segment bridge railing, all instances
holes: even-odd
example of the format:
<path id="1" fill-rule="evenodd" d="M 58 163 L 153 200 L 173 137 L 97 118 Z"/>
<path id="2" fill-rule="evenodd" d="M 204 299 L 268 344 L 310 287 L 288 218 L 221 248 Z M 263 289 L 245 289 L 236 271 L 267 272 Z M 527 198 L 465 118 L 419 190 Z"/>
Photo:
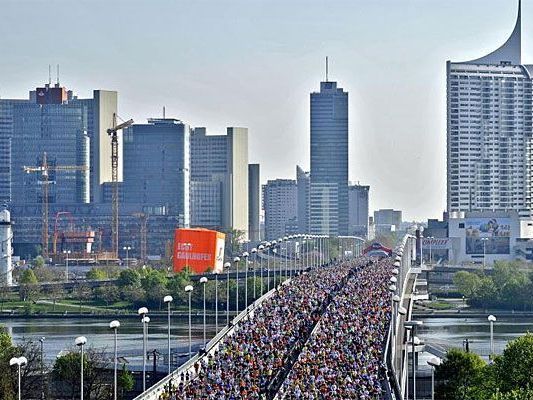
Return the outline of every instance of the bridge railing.
<path id="1" fill-rule="evenodd" d="M 263 302 L 271 297 L 275 293 L 276 289 L 275 287 L 256 300 L 240 313 L 231 321 L 229 326 L 224 327 L 214 338 L 210 340 L 206 346 L 205 351 L 197 354 L 180 366 L 180 367 L 138 396 L 133 400 L 158 400 L 161 394 L 165 393 L 170 387 L 178 386 L 182 381 L 182 375 L 186 377 L 188 372 L 189 383 L 195 378 L 196 373 L 195 364 L 205 359 L 210 355 L 213 355 L 219 348 L 224 338 L 233 335 L 239 323 L 253 316 L 255 311 Z M 290 282 L 287 280 L 281 284 L 284 285 Z"/>
<path id="2" fill-rule="evenodd" d="M 405 235 L 395 249 L 393 254 L 394 260 L 394 267 L 399 270 L 396 279 L 396 290 L 391 292 L 391 320 L 384 349 L 384 359 L 386 366 L 386 373 L 387 377 L 384 388 L 389 399 L 399 400 L 403 399 L 404 378 L 407 367 L 405 357 L 397 357 L 397 347 L 399 339 L 402 338 L 403 330 L 402 316 L 399 313 L 399 308 L 405 303 L 406 297 L 406 291 L 410 289 L 408 284 L 411 274 L 419 272 L 412 267 L 416 254 L 415 238 L 411 235 Z M 395 294 L 399 297 L 399 301 L 394 301 Z M 410 306 L 407 314 L 410 314 Z"/>

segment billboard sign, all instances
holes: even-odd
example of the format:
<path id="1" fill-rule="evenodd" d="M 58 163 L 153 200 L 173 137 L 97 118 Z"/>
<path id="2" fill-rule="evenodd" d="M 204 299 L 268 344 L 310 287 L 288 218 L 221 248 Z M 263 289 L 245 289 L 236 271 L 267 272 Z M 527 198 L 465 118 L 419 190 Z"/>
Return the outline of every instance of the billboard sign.
<path id="1" fill-rule="evenodd" d="M 475 218 L 471 219 L 465 219 L 465 244 L 466 254 L 482 255 L 485 254 L 510 254 L 510 250 L 511 222 L 510 218 Z"/>
<path id="2" fill-rule="evenodd" d="M 188 266 L 193 273 L 215 272 L 222 272 L 223 267 L 225 240 L 225 235 L 219 232 L 205 229 L 196 229 L 182 228 L 175 231 L 173 258 L 173 265 L 175 273 L 181 271 Z"/>
<path id="3" fill-rule="evenodd" d="M 422 243 L 424 253 L 425 251 L 429 251 L 430 247 L 433 250 L 448 250 L 450 247 L 449 242 L 450 244 L 450 242 L 449 238 L 423 238 Z"/>

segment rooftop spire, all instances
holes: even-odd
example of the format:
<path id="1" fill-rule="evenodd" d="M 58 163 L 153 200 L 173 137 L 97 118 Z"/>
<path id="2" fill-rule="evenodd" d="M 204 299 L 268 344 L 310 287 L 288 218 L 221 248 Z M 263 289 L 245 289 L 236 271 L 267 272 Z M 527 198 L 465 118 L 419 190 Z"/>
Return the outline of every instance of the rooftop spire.
<path id="1" fill-rule="evenodd" d="M 503 62 L 509 62 L 514 65 L 521 65 L 521 0 L 518 0 L 518 11 L 515 26 L 511 34 L 505 43 L 496 50 L 481 58 L 469 61 L 466 63 L 475 64 L 499 64 Z"/>
<path id="2" fill-rule="evenodd" d="M 325 81 L 328 82 L 328 56 L 326 56 L 325 63 Z"/>

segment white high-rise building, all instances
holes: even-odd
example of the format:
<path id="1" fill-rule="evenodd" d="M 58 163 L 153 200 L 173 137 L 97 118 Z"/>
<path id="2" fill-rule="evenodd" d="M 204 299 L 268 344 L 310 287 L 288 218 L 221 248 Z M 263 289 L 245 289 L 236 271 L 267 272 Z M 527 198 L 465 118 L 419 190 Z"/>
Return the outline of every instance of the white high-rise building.
<path id="1" fill-rule="evenodd" d="M 533 176 L 532 165 L 532 90 L 533 65 L 521 65 L 521 15 L 519 2 L 518 18 L 512 34 L 504 44 L 492 53 L 472 61 L 447 63 L 447 211 L 516 210 L 522 217 L 531 215 Z"/>

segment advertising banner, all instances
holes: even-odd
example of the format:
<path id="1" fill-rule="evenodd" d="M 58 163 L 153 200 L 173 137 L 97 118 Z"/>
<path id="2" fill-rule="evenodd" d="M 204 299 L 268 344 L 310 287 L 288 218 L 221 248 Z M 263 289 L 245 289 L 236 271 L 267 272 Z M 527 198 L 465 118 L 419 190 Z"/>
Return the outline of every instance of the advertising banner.
<path id="1" fill-rule="evenodd" d="M 448 250 L 450 247 L 450 243 L 449 238 L 423 238 L 422 243 L 423 250 L 424 252 L 429 251 L 430 247 L 433 250 Z"/>
<path id="2" fill-rule="evenodd" d="M 219 232 L 205 229 L 196 229 L 183 228 L 175 230 L 173 261 L 174 271 L 178 272 L 187 267 L 194 273 L 215 272 L 222 272 L 223 267 L 225 240 L 225 235 Z"/>
<path id="3" fill-rule="evenodd" d="M 475 218 L 475 219 L 465 219 L 465 226 L 466 254 L 474 254 L 478 255 L 487 254 L 510 254 L 510 238 L 511 222 L 509 218 Z"/>

